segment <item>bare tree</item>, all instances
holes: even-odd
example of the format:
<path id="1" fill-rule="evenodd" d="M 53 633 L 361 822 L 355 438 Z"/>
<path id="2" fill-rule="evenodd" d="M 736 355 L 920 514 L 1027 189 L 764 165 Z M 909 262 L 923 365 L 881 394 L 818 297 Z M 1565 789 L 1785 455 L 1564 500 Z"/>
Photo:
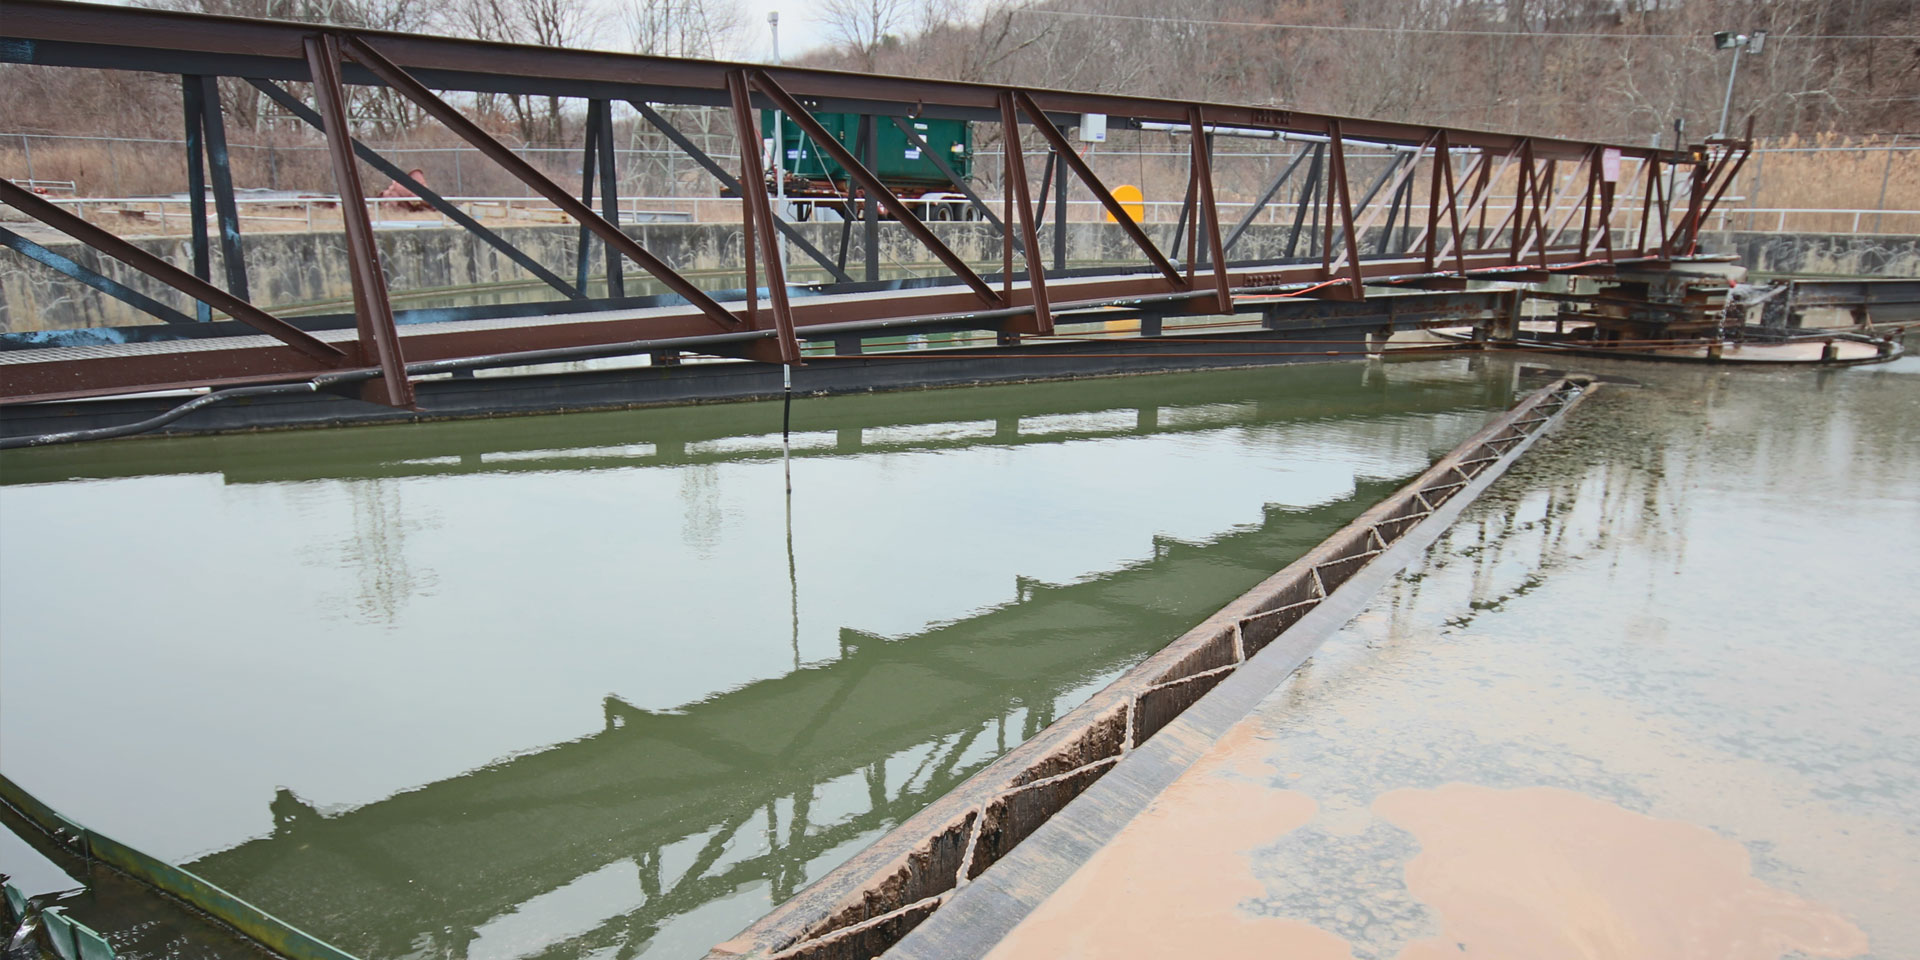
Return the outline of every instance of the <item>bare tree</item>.
<path id="1" fill-rule="evenodd" d="M 744 25 L 741 8 L 737 0 L 631 0 L 623 11 L 630 48 L 645 55 L 703 58 L 722 58 L 736 51 Z"/>
<path id="2" fill-rule="evenodd" d="M 456 32 L 481 39 L 557 48 L 588 46 L 597 40 L 604 16 L 589 0 L 459 0 L 443 8 L 443 24 Z M 564 114 L 559 96 L 531 97 L 523 95 L 506 95 L 500 98 L 481 96 L 475 104 L 483 113 L 496 110 L 504 102 L 522 142 L 560 143 L 564 136 Z"/>
<path id="3" fill-rule="evenodd" d="M 911 26 L 916 4 L 911 0 L 824 0 L 814 18 L 825 27 L 827 36 L 835 45 L 853 56 L 859 68 L 870 71 L 876 68 L 879 53 L 888 46 L 898 46 L 905 31 Z"/>

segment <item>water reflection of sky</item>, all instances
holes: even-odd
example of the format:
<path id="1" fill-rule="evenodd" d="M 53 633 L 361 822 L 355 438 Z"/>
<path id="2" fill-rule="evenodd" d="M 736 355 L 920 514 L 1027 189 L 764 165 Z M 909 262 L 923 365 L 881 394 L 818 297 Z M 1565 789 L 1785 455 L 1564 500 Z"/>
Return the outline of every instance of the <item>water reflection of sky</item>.
<path id="1" fill-rule="evenodd" d="M 1028 642 L 1131 627 L 1092 606 L 1032 603 L 1040 584 L 1100 584 L 1124 570 L 1145 570 L 1128 587 L 1159 608 L 1130 629 L 1165 632 L 1126 641 L 1143 653 L 1291 556 L 1221 556 L 1209 591 L 1153 579 L 1168 545 L 1255 536 L 1280 512 L 1335 508 L 1314 530 L 1286 531 L 1303 548 L 1333 530 L 1357 487 L 1408 476 L 1477 427 L 1503 399 L 1504 371 L 1446 362 L 1369 369 L 1349 364 L 1275 377 L 1131 378 L 1122 403 L 1019 414 L 1019 388 L 942 393 L 947 412 L 929 419 L 845 430 L 796 433 L 790 528 L 778 442 L 754 407 L 741 407 L 738 434 L 654 436 L 647 411 L 620 415 L 576 440 L 563 417 L 486 426 L 512 442 L 468 444 L 451 454 L 386 427 L 313 438 L 331 446 L 302 459 L 297 438 L 227 438 L 186 449 L 278 451 L 232 466 L 140 471 L 143 450 L 164 461 L 176 441 L 87 455 L 95 479 L 0 487 L 0 748 L 6 773 L 74 818 L 166 857 L 184 859 L 275 832 L 275 818 L 307 804 L 332 816 L 617 727 L 606 698 L 643 711 L 686 711 L 757 683 L 843 661 L 846 641 L 894 643 L 1028 604 L 1058 619 Z M 596 858 L 510 898 L 453 938 L 467 956 L 516 956 L 585 936 L 662 956 L 695 955 L 1092 690 L 1125 664 L 1109 662 L 1033 679 L 1045 693 L 984 716 L 953 716 L 950 731 L 881 756 L 854 756 L 796 795 L 769 799 L 763 821 L 705 823 L 638 859 Z M 790 845 L 801 834 L 816 845 L 778 877 L 665 890 Z M 654 900 L 674 904 L 676 921 L 623 939 L 601 932 L 607 919 Z M 312 463 L 320 479 L 277 479 L 272 457 Z M 321 454 L 358 435 L 380 453 Z M 835 401 L 808 400 L 809 416 L 830 421 Z M 139 794 L 95 789 L 100 770 Z M 322 932 L 355 918 L 328 914 L 311 921 Z M 1180 576 L 1206 575 L 1207 546 Z"/>

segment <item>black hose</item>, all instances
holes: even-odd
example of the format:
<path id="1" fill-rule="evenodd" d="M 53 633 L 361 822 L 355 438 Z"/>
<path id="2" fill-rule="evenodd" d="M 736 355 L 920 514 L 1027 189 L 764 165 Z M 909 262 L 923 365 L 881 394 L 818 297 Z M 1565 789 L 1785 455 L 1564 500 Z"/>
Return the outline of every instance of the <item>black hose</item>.
<path id="1" fill-rule="evenodd" d="M 204 394 L 150 418 L 118 426 L 17 437 L 0 438 L 0 450 L 14 449 L 130 436 L 158 428 L 200 410 L 232 399 L 312 393 L 334 384 L 378 376 L 377 371 L 348 371 L 300 383 L 233 388 Z"/>

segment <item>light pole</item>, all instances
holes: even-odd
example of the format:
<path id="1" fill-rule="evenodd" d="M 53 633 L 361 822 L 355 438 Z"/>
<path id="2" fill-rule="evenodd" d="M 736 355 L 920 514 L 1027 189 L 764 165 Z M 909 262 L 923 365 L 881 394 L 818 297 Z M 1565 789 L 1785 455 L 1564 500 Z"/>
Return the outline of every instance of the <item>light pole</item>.
<path id="1" fill-rule="evenodd" d="M 782 436 L 783 463 L 787 497 L 787 513 L 790 578 L 792 573 L 791 533 L 792 487 L 790 449 L 790 419 L 792 396 L 792 364 L 783 364 L 783 413 Z M 781 216 L 785 205 L 785 183 L 784 168 L 785 148 L 782 112 L 776 109 L 773 113 L 775 192 L 776 200 L 774 216 Z M 779 13 L 773 10 L 768 16 L 772 40 L 772 58 L 776 66 L 781 64 L 778 42 Z M 783 283 L 789 262 L 785 234 L 781 233 L 776 239 Z M 793 587 L 794 642 L 797 662 L 798 648 L 797 579 Z M 755 185 L 755 189 L 765 189 L 763 185 Z"/>
<path id="2" fill-rule="evenodd" d="M 776 109 L 773 113 L 775 191 L 775 216 L 785 216 L 785 179 L 784 160 L 786 155 L 784 135 L 783 114 Z M 782 63 L 778 42 L 779 13 L 775 10 L 767 15 L 772 38 L 772 59 L 776 67 Z M 783 268 L 789 264 L 786 238 L 783 232 L 777 238 L 780 260 Z"/>
<path id="3" fill-rule="evenodd" d="M 1734 86 L 1743 47 L 1747 55 L 1757 55 L 1762 52 L 1767 31 L 1761 30 L 1749 35 L 1723 31 L 1714 33 L 1715 49 L 1733 49 L 1733 59 L 1723 105 L 1723 109 L 1716 138 L 1725 138 L 1727 131 L 1727 125 Z"/>

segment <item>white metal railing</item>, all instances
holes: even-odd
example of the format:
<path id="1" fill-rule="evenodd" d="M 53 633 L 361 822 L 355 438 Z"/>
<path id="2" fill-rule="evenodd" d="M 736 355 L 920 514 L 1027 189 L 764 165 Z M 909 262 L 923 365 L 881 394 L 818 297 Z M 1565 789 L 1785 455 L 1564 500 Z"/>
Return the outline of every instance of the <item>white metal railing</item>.
<path id="1" fill-rule="evenodd" d="M 1714 212 L 1705 228 L 1716 232 L 1920 234 L 1920 210 L 1885 210 L 1862 208 L 1759 208 L 1738 206 L 1738 198 L 1729 198 Z M 619 203 L 623 223 L 739 223 L 741 216 L 737 197 L 622 197 Z M 300 230 L 333 229 L 338 222 L 339 197 L 327 195 L 244 197 L 234 199 L 244 222 L 298 224 Z M 192 216 L 189 199 L 180 196 L 108 198 L 51 196 L 47 199 L 81 215 L 115 214 L 156 221 L 162 233 L 185 231 Z M 494 226 L 571 224 L 565 213 L 541 197 L 479 196 L 446 198 L 454 206 L 475 219 Z M 453 221 L 414 198 L 368 198 L 371 213 L 378 227 L 453 226 Z M 1568 195 L 1546 208 L 1549 231 L 1565 222 L 1568 233 L 1579 234 L 1584 198 Z M 1180 219 L 1181 201 L 1144 201 L 1142 223 L 1171 225 Z M 1639 198 L 1617 197 L 1612 225 L 1616 233 L 1638 228 Z M 1068 222 L 1100 222 L 1107 210 L 1095 199 L 1068 200 Z M 1291 203 L 1269 203 L 1254 222 L 1274 226 L 1291 224 L 1298 208 Z M 954 211 L 968 204 L 949 192 L 913 202 L 919 215 L 931 219 L 940 204 Z M 1218 202 L 1222 222 L 1231 229 L 1253 205 L 1249 202 Z M 1488 204 L 1486 223 L 1492 229 L 1510 209 L 1512 198 L 1495 196 Z M 1410 233 L 1418 233 L 1424 226 L 1425 202 L 1416 197 Z M 1373 226 L 1383 226 L 1384 195 L 1366 209 L 1374 211 Z M 982 198 L 997 217 L 1004 208 L 1001 198 Z M 205 203 L 209 221 L 217 215 L 210 197 Z M 1669 227 L 1677 225 L 1678 209 Z M 1356 222 L 1365 213 L 1356 209 Z"/>
<path id="2" fill-rule="evenodd" d="M 1716 210 L 1711 220 L 1717 231 L 1773 233 L 1827 233 L 1920 235 L 1920 210 L 1773 208 L 1734 207 Z"/>
<path id="3" fill-rule="evenodd" d="M 619 203 L 622 223 L 722 221 L 739 219 L 739 200 L 726 198 L 622 197 Z M 234 200 L 240 220 L 268 223 L 300 223 L 308 230 L 334 225 L 341 199 L 330 195 L 298 195 L 270 197 L 237 196 Z M 169 221 L 191 221 L 193 201 L 185 197 L 48 197 L 50 201 L 85 217 L 88 213 L 128 215 L 140 219 L 155 218 L 165 230 Z M 477 220 L 501 225 L 573 222 L 559 209 L 541 197 L 446 197 L 451 205 Z M 366 200 L 377 226 L 453 225 L 453 220 L 414 197 L 370 197 Z M 207 220 L 214 220 L 218 215 L 210 196 L 205 200 Z"/>
<path id="4" fill-rule="evenodd" d="M 55 192 L 74 194 L 77 190 L 77 183 L 72 180 L 56 180 L 21 178 L 8 178 L 8 182 L 34 193 L 39 194 L 47 194 Z"/>

